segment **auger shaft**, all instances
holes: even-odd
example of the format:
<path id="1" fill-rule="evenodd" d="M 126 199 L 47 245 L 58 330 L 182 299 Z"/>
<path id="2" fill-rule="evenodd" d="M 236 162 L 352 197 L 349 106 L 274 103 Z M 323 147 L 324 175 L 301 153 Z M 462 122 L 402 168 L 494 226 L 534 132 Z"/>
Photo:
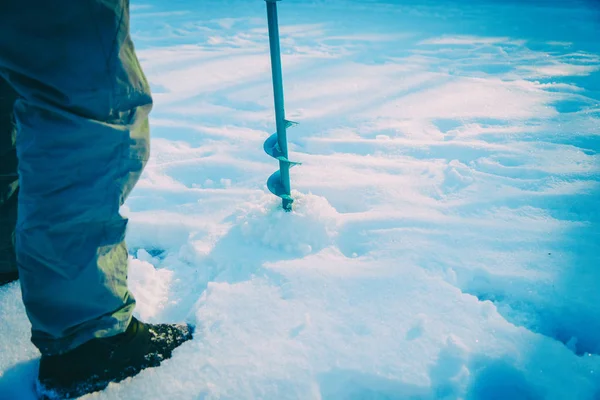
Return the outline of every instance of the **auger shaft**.
<path id="1" fill-rule="evenodd" d="M 277 9 L 277 0 L 266 0 L 267 10 L 270 51 L 274 97 L 277 137 L 277 147 L 276 152 L 279 156 L 279 173 L 280 187 L 276 189 L 270 187 L 271 191 L 282 198 L 284 210 L 291 210 L 292 203 L 289 170 L 293 163 L 288 160 L 287 133 L 286 130 L 289 125 L 285 118 L 284 96 L 283 89 L 282 67 L 281 62 L 279 33 Z"/>

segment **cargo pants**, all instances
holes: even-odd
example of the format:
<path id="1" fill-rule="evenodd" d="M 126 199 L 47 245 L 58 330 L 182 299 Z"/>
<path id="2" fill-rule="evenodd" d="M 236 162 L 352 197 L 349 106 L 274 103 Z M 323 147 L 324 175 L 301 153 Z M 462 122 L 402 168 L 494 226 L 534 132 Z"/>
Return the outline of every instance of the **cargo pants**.
<path id="1" fill-rule="evenodd" d="M 124 241 L 127 222 L 119 213 L 119 209 L 139 178 L 149 155 L 149 136 L 148 115 L 152 106 L 150 90 L 135 53 L 129 31 L 129 1 L 124 0 L 1 0 L 0 8 L 0 273 L 18 269 L 23 301 L 32 326 L 32 341 L 43 354 L 51 355 L 64 353 L 93 338 L 112 336 L 126 330 L 136 303 L 127 286 L 128 252 Z"/>

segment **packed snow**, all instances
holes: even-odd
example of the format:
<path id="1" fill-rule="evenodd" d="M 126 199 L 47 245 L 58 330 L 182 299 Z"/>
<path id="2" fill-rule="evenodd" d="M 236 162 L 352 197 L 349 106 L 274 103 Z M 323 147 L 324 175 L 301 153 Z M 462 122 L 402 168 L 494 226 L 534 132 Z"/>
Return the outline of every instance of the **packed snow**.
<path id="1" fill-rule="evenodd" d="M 152 159 L 122 212 L 129 217 L 130 286 L 138 301 L 136 315 L 147 322 L 189 321 L 197 326 L 195 338 L 178 349 L 164 365 L 84 398 L 97 400 L 332 399 L 599 400 L 600 388 L 600 3 L 589 1 L 321 0 L 279 2 L 287 117 L 301 124 L 289 131 L 291 158 L 304 164 L 293 169 L 294 211 L 286 214 L 266 188 L 266 179 L 278 165 L 262 151 L 262 143 L 275 130 L 265 6 L 260 0 L 179 1 L 138 0 L 132 6 L 132 34 L 154 93 Z M 29 341 L 29 326 L 16 283 L 0 289 L 0 399 L 30 400 L 39 354 Z"/>

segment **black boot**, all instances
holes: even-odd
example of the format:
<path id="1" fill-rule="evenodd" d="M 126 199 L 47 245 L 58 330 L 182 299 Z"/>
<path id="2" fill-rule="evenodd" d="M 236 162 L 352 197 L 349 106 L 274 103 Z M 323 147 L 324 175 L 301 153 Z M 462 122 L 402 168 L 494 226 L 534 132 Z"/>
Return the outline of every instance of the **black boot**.
<path id="1" fill-rule="evenodd" d="M 126 332 L 113 337 L 93 339 L 67 353 L 54 356 L 42 356 L 40 363 L 38 391 L 43 399 L 52 400 L 77 398 L 86 394 L 105 389 L 110 382 L 117 382 L 137 374 L 143 369 L 158 366 L 162 361 L 171 357 L 172 351 L 186 341 L 192 339 L 193 328 L 187 325 L 178 325 L 162 324 L 158 325 L 144 324 L 133 318 Z"/>
<path id="2" fill-rule="evenodd" d="M 14 271 L 16 272 L 6 273 L 0 273 L 0 286 L 2 286 L 15 281 L 19 278 L 18 272 Z"/>

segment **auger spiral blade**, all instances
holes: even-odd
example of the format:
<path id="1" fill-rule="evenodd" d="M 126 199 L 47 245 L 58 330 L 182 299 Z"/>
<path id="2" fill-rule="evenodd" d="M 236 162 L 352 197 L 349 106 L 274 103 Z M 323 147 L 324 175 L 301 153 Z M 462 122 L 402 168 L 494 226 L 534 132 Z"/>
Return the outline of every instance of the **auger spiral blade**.
<path id="1" fill-rule="evenodd" d="M 301 163 L 291 162 L 288 158 L 287 135 L 287 129 L 298 123 L 286 120 L 285 115 L 282 72 L 281 62 L 279 32 L 276 2 L 281 0 L 265 0 L 267 5 L 267 12 L 269 33 L 270 51 L 273 85 L 276 123 L 277 132 L 269 137 L 265 142 L 263 147 L 266 153 L 279 161 L 279 170 L 270 176 L 267 182 L 267 186 L 271 192 L 282 199 L 282 205 L 284 210 L 291 211 L 293 200 L 291 196 L 290 178 L 289 173 L 290 168 Z"/>

